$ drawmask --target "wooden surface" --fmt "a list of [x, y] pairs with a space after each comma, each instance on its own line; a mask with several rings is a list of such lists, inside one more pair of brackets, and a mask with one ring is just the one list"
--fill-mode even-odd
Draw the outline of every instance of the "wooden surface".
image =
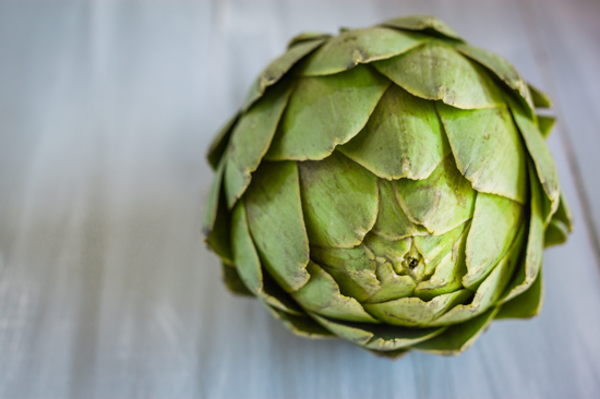
[[[471, 0], [441, 1], [255, 0], [251, 1], [111, 2], [0, 2], [0, 398], [584, 398], [600, 398], [600, 278], [598, 232], [600, 228], [600, 24], [600, 1]], [[311, 341], [290, 335], [258, 302], [231, 296], [221, 284], [218, 260], [201, 244], [200, 223], [212, 175], [203, 157], [212, 134], [241, 103], [250, 82], [266, 63], [282, 51], [288, 38], [304, 30], [337, 31], [338, 26], [363, 27], [398, 14], [429, 12], [442, 18], [470, 41], [507, 57], [530, 81], [553, 94], [559, 122], [549, 141], [565, 192], [574, 213], [576, 230], [566, 245], [545, 251], [544, 273], [546, 298], [543, 313], [532, 321], [497, 321], [466, 354], [450, 359], [415, 352], [395, 362], [376, 357], [339, 340]]]

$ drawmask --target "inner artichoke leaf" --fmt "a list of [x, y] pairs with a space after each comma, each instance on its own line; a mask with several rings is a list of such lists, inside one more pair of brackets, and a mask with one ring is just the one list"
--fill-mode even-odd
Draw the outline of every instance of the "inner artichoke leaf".
[[415, 180], [403, 179], [392, 181], [400, 205], [410, 220], [423, 226], [434, 235], [441, 235], [455, 228], [471, 218], [475, 201], [476, 193], [472, 188], [470, 183], [457, 169], [454, 159], [450, 154], [441, 162], [429, 177], [423, 180]]
[[538, 314], [543, 304], [543, 299], [544, 293], [542, 279], [542, 270], [540, 270], [533, 284], [524, 292], [502, 305], [500, 310], [496, 316], [495, 319], [514, 318], [530, 318]]
[[351, 248], [361, 243], [366, 235], [372, 228], [377, 218], [379, 203], [379, 193], [376, 177], [368, 171], [335, 150], [328, 158], [321, 161], [309, 161], [298, 163], [301, 186], [302, 203], [308, 235], [311, 245], [342, 248]]
[[325, 328], [336, 335], [360, 346], [370, 349], [381, 351], [391, 351], [412, 346], [418, 343], [432, 338], [444, 332], [446, 327], [428, 328], [410, 328], [380, 324], [353, 323], [336, 320], [312, 314], [313, 318]]
[[244, 201], [250, 232], [264, 267], [287, 292], [297, 291], [309, 280], [310, 276], [306, 270], [309, 259], [309, 245], [303, 217], [297, 166], [295, 162], [281, 162], [277, 163], [263, 162], [253, 176], [253, 180], [244, 197]]
[[463, 284], [466, 288], [475, 289], [493, 269], [507, 252], [518, 233], [524, 218], [524, 208], [521, 204], [503, 197], [491, 194], [479, 193], [476, 201], [475, 210], [466, 245], [466, 261], [468, 272], [463, 278]]
[[243, 110], [250, 108], [264, 93], [267, 87], [276, 83], [300, 60], [324, 43], [328, 37], [323, 37], [318, 39], [303, 42], [289, 48], [284, 54], [273, 61], [264, 69], [252, 85], [249, 91], [244, 104]]
[[398, 55], [420, 44], [429, 39], [428, 35], [412, 32], [404, 32], [383, 27], [373, 27], [346, 31], [330, 40], [305, 60], [299, 74], [306, 76], [325, 75], [332, 74], [348, 70], [360, 64], [388, 58]]
[[495, 305], [503, 293], [511, 279], [514, 271], [520, 260], [524, 246], [526, 234], [526, 230], [525, 226], [521, 225], [519, 232], [515, 238], [509, 251], [500, 261], [493, 270], [479, 286], [472, 301], [468, 304], [459, 304], [436, 320], [431, 324], [437, 326], [455, 324], [466, 321], [486, 311], [491, 307]]
[[427, 302], [417, 297], [407, 297], [387, 302], [372, 304], [368, 303], [362, 304], [371, 315], [388, 324], [411, 327], [428, 327], [432, 321], [436, 319], [458, 304], [465, 302], [473, 294], [470, 290], [464, 289], [449, 293], [440, 295]]
[[409, 30], [420, 31], [424, 31], [427, 33], [432, 30], [446, 37], [459, 40], [462, 40], [453, 29], [438, 18], [428, 15], [407, 15], [387, 20], [379, 25]]
[[427, 235], [414, 237], [414, 244], [422, 256], [425, 267], [425, 276], [431, 276], [440, 262], [450, 253], [453, 260], [458, 258], [458, 252], [470, 226], [470, 221], [467, 221], [445, 234], [437, 236]]
[[228, 158], [225, 174], [225, 189], [228, 205], [231, 208], [249, 185], [251, 180], [251, 173], [257, 169], [262, 158], [267, 151], [274, 135], [279, 121], [287, 103], [292, 87], [292, 82], [286, 79], [271, 87], [241, 118], [234, 131], [230, 140]]
[[559, 203], [560, 190], [557, 171], [551, 154], [547, 146], [541, 133], [532, 119], [528, 118], [521, 106], [514, 100], [508, 96], [506, 96], [513, 117], [519, 129], [535, 165], [537, 171], [537, 175], [548, 198], [552, 204], [550, 214], [555, 212]]
[[539, 182], [535, 177], [535, 173], [533, 168], [529, 168], [530, 179], [531, 183], [531, 203], [530, 218], [526, 252], [524, 260], [522, 259], [516, 274], [500, 301], [500, 303], [504, 303], [526, 291], [533, 283], [537, 276], [541, 266], [543, 255], [544, 231], [543, 196], [542, 189]]
[[229, 216], [227, 209], [224, 192], [222, 188], [224, 169], [226, 162], [226, 157], [223, 157], [217, 169], [207, 200], [202, 229], [205, 236], [205, 242], [222, 260], [228, 263], [232, 262], [231, 248], [229, 237]]
[[331, 332], [313, 319], [307, 315], [303, 316], [296, 316], [272, 307], [266, 304], [265, 304], [267, 308], [273, 316], [281, 321], [285, 328], [286, 328], [293, 333], [299, 336], [316, 339], [325, 338], [330, 338], [335, 336]]
[[271, 306], [289, 313], [301, 315], [303, 312], [288, 294], [279, 287], [275, 282], [271, 282], [268, 275], [264, 276], [261, 264], [249, 231], [247, 220], [245, 207], [243, 203], [238, 203], [233, 211], [232, 216], [231, 238], [235, 268], [241, 280], [247, 288], [253, 295], [258, 297]]
[[471, 59], [481, 64], [490, 70], [500, 79], [504, 82], [519, 95], [529, 108], [530, 113], [533, 115], [535, 106], [528, 86], [516, 69], [506, 60], [498, 55], [483, 49], [464, 43], [456, 46], [456, 49]]
[[527, 184], [526, 159], [521, 139], [510, 113], [505, 107], [481, 110], [460, 110], [437, 102], [437, 108], [445, 129], [458, 169], [471, 183], [474, 189], [480, 192], [500, 195], [523, 204], [528, 201]]
[[430, 100], [440, 100], [447, 104], [457, 108], [469, 109], [495, 108], [503, 105], [502, 95], [498, 86], [483, 67], [468, 59], [455, 50], [453, 46], [438, 39], [432, 39], [424, 44], [396, 57], [374, 62], [375, 68], [384, 75], [410, 93], [415, 96]]
[[404, 178], [417, 180], [427, 178], [450, 151], [442, 126], [436, 113], [434, 103], [411, 95], [401, 88], [392, 84], [384, 94], [367, 124], [359, 134], [346, 144], [338, 147], [340, 151], [381, 178], [389, 180]]
[[348, 71], [326, 76], [299, 78], [296, 86], [270, 148], [266, 155], [266, 160], [318, 160], [327, 157], [338, 144], [344, 144], [352, 138], [364, 127], [384, 92], [390, 84], [389, 80], [367, 66], [359, 65]]
[[429, 340], [427, 340], [413, 346], [414, 349], [440, 355], [456, 355], [468, 349], [476, 340], [494, 318], [500, 308], [496, 307], [491, 309], [484, 313], [466, 322], [451, 326], [441, 334]]
[[397, 241], [410, 236], [425, 235], [429, 232], [423, 227], [411, 222], [402, 209], [397, 201], [395, 192], [392, 183], [386, 180], [378, 179], [379, 193], [379, 210], [376, 222], [371, 231], [373, 233], [389, 241]]
[[359, 302], [363, 302], [375, 293], [381, 288], [381, 284], [376, 275], [377, 265], [374, 254], [365, 246], [362, 244], [356, 247], [347, 249], [343, 248], [311, 247], [310, 255], [312, 260], [318, 264], [332, 276], [340, 287], [340, 291], [343, 295], [357, 299]]
[[303, 308], [320, 315], [337, 319], [356, 322], [377, 323], [379, 322], [368, 314], [356, 299], [341, 294], [339, 287], [335, 280], [325, 270], [311, 260], [307, 266], [307, 270], [311, 276], [310, 280], [299, 290], [292, 294], [293, 297]]
[[[427, 301], [432, 299], [437, 296], [456, 291], [463, 288], [462, 283], [462, 278], [467, 272], [465, 253], [466, 240], [468, 228], [464, 228], [461, 235], [455, 242], [448, 240], [441, 245], [443, 249], [438, 252], [446, 254], [437, 264], [433, 265], [435, 267], [433, 275], [427, 280], [419, 282], [415, 290], [415, 296]], [[444, 250], [444, 247], [451, 249], [452, 250]], [[452, 243], [452, 245], [442, 245]]]

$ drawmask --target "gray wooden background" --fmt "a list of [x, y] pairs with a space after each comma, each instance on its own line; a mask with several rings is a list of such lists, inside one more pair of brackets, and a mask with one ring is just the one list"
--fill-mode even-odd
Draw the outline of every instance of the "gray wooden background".
[[[600, 398], [600, 96], [600, 2], [589, 0], [461, 0], [447, 1], [251, 0], [247, 1], [59, 2], [0, 2], [0, 398], [565, 398]], [[549, 141], [566, 195], [573, 209], [576, 229], [568, 244], [545, 251], [545, 308], [534, 321], [498, 321], [462, 356], [447, 359], [415, 352], [395, 362], [375, 357], [342, 341], [310, 341], [292, 336], [255, 301], [233, 297], [222, 287], [218, 260], [201, 244], [200, 223], [212, 174], [203, 157], [212, 134], [240, 104], [252, 79], [270, 59], [283, 51], [287, 39], [303, 30], [337, 31], [338, 26], [361, 27], [401, 14], [420, 12], [438, 15], [471, 42], [499, 53], [515, 64], [527, 79], [552, 94], [559, 122]]]

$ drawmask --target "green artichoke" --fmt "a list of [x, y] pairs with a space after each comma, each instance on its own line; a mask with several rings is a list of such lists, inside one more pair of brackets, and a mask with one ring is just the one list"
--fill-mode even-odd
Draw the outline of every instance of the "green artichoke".
[[561, 195], [555, 165], [544, 140], [555, 119], [536, 114], [536, 108], [550, 108], [549, 97], [526, 83], [506, 60], [485, 50], [471, 46], [440, 20], [426, 15], [396, 18], [367, 29], [344, 30], [337, 36], [313, 33], [300, 34], [290, 42], [287, 52], [268, 65], [256, 80], [240, 112], [223, 128], [211, 145], [207, 156], [216, 173], [207, 204], [204, 227], [207, 245], [222, 258], [225, 283], [233, 292], [256, 297], [292, 332], [309, 337], [337, 336], [379, 354], [395, 358], [411, 349], [440, 354], [456, 354], [466, 349], [494, 318], [528, 318], [538, 313], [542, 300], [541, 264], [543, 247], [564, 242], [571, 227], [571, 215]]

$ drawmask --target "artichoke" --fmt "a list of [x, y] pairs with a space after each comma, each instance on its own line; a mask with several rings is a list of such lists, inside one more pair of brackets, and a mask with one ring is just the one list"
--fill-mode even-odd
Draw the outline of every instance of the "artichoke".
[[536, 108], [550, 108], [550, 98], [527, 83], [504, 58], [466, 43], [445, 23], [429, 16], [400, 17], [366, 29], [344, 30], [337, 36], [308, 32], [292, 39], [286, 52], [267, 66], [254, 83], [240, 112], [222, 129], [209, 148], [208, 160], [217, 173], [208, 198], [204, 226], [207, 244], [222, 260], [225, 283], [233, 292], [258, 298], [289, 330], [306, 337], [338, 336], [375, 353], [394, 358], [412, 349], [439, 354], [457, 354], [469, 347], [494, 318], [528, 318], [538, 313], [542, 302], [541, 264], [543, 247], [564, 242], [571, 227], [570, 213], [560, 191], [556, 168], [544, 140], [555, 121], [551, 116], [536, 114]]

